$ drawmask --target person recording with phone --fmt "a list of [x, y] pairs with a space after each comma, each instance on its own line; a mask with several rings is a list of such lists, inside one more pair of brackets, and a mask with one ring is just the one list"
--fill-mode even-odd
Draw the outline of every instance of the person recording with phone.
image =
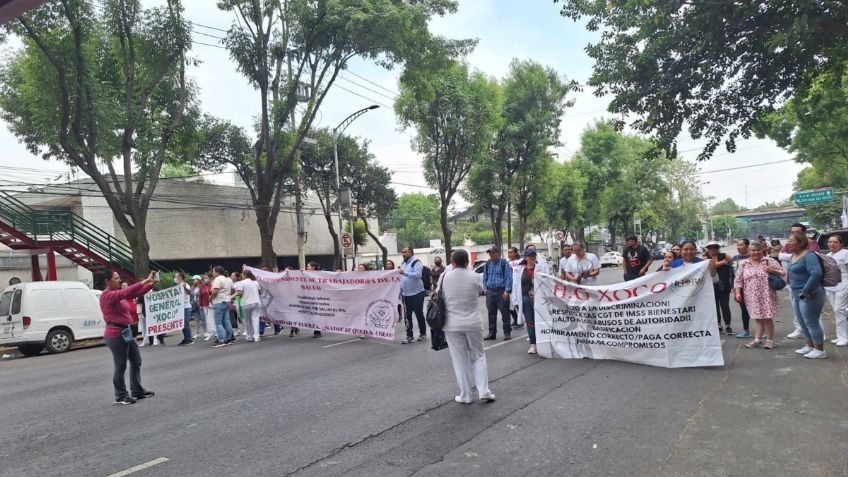
[[566, 280], [579, 284], [594, 285], [597, 281], [597, 277], [600, 272], [600, 263], [597, 256], [592, 253], [586, 252], [582, 244], [576, 241], [572, 246], [574, 258], [566, 263], [565, 274]]
[[[95, 288], [103, 291], [100, 300], [100, 306], [106, 325], [103, 336], [104, 342], [112, 353], [114, 366], [113, 377], [116, 404], [126, 405], [135, 403], [139, 399], [153, 397], [154, 393], [143, 388], [140, 375], [141, 355], [130, 327], [133, 321], [127, 300], [138, 298], [152, 290], [156, 283], [155, 273], [151, 272], [145, 280], [122, 289], [120, 276], [111, 270], [106, 270], [95, 274], [94, 279]], [[128, 360], [130, 364], [130, 388], [132, 395], [128, 394], [125, 379], [125, 374]]]

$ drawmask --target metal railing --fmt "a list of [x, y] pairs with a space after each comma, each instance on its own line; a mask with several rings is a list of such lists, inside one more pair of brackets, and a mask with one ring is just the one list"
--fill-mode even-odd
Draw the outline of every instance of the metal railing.
[[[132, 250], [128, 245], [75, 213], [65, 210], [37, 210], [25, 204], [7, 192], [0, 191], [0, 218], [15, 229], [36, 243], [46, 241], [67, 241], [77, 244], [98, 255], [108, 262], [118, 266], [133, 275], [136, 274]], [[162, 270], [161, 266], [150, 260], [150, 269]]]

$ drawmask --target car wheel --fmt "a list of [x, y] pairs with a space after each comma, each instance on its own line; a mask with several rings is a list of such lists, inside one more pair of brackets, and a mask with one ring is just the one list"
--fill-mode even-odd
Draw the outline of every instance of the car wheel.
[[58, 329], [50, 332], [47, 336], [45, 342], [45, 347], [50, 354], [67, 352], [71, 347], [73, 341], [73, 337], [70, 331], [62, 329]]
[[18, 349], [23, 355], [31, 357], [32, 356], [36, 356], [41, 353], [45, 345], [40, 343], [31, 344], [24, 344], [18, 345]]

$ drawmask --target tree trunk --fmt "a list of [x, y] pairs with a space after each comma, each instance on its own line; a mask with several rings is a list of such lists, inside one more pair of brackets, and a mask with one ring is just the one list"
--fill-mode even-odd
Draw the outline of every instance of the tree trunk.
[[614, 219], [610, 219], [608, 223], [608, 231], [610, 235], [610, 244], [613, 245], [615, 244], [616, 233], [615, 228], [615, 221]]
[[333, 221], [332, 215], [328, 213], [325, 213], [324, 216], [328, 226], [328, 230], [333, 240], [334, 254], [334, 258], [335, 262], [334, 269], [341, 269], [343, 264], [342, 265], [342, 260], [341, 251], [339, 243], [339, 234], [335, 231]]
[[363, 217], [360, 217], [364, 224], [366, 233], [368, 234], [371, 239], [375, 242], [382, 253], [382, 262], [384, 266], [388, 258], [388, 252], [387, 248], [383, 245], [377, 236], [370, 230], [367, 219]]
[[507, 239], [508, 247], [512, 248], [512, 222], [511, 205], [511, 201], [508, 200], [507, 205]]
[[526, 234], [526, 217], [522, 216], [519, 216], [518, 233], [519, 250], [524, 250], [525, 246]]
[[277, 265], [276, 260], [276, 254], [273, 248], [274, 227], [272, 226], [272, 222], [270, 214], [270, 207], [255, 207], [256, 215], [256, 220], [259, 230], [261, 249], [261, 263], [274, 267]]
[[503, 233], [502, 229], [503, 219], [503, 210], [499, 208], [497, 212], [494, 207], [491, 207], [489, 211], [490, 218], [493, 234], [494, 245], [498, 247], [498, 248], [502, 248], [503, 244]]
[[[144, 220], [134, 217], [133, 221], [136, 225], [129, 227], [122, 226], [122, 230], [133, 253], [132, 257], [136, 278], [140, 280], [146, 278], [150, 271], [149, 254], [150, 246], [148, 241], [144, 224]], [[109, 257], [102, 257], [108, 260]]]
[[574, 236], [575, 237], [575, 241], [585, 245], [585, 226], [582, 226], [577, 228], [576, 233]]
[[443, 235], [445, 252], [446, 256], [450, 257], [452, 252], [451, 235], [451, 231], [449, 227], [448, 216], [448, 211], [449, 199], [446, 201], [442, 201], [440, 208], [440, 223]]

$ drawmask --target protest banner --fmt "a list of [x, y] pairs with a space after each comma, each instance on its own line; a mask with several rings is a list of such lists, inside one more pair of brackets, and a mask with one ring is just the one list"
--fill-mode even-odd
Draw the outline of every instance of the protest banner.
[[180, 284], [166, 289], [157, 291], [151, 291], [144, 295], [145, 307], [145, 322], [144, 336], [162, 334], [182, 330], [184, 326], [184, 306], [185, 294]]
[[399, 303], [401, 275], [396, 271], [342, 272], [310, 271], [288, 271], [276, 273], [245, 267], [253, 273], [260, 286], [263, 315], [267, 321], [282, 325], [330, 332], [375, 337], [390, 340], [394, 339], [397, 308]]
[[538, 275], [535, 284], [535, 311], [538, 355], [548, 358], [581, 358], [617, 360], [666, 367], [720, 366], [724, 364], [718, 328], [712, 281], [708, 261], [663, 272], [654, 273], [629, 282], [606, 286], [582, 286], [547, 275]]

